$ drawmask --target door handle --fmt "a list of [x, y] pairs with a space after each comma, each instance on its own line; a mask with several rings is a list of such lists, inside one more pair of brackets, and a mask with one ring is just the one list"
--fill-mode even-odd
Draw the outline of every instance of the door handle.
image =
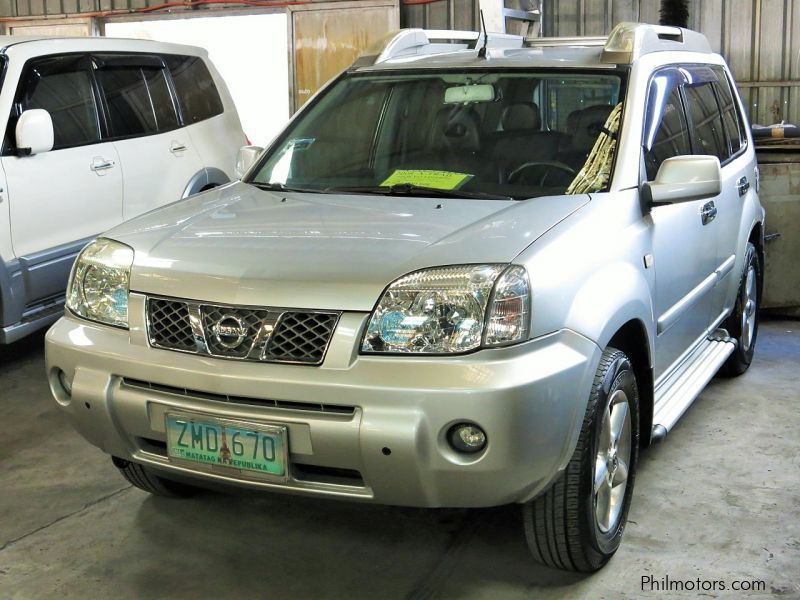
[[750, 184], [746, 176], [742, 176], [737, 182], [737, 189], [740, 197], [744, 196], [750, 188]]
[[115, 166], [115, 162], [101, 158], [95, 158], [91, 165], [90, 169], [96, 173], [105, 171], [110, 169]]
[[701, 210], [701, 219], [704, 226], [712, 222], [715, 218], [717, 214], [717, 209], [714, 202], [710, 201], [703, 206]]
[[170, 152], [174, 154], [176, 154], [187, 150], [187, 146], [184, 144], [174, 141], [173, 141], [170, 148]]

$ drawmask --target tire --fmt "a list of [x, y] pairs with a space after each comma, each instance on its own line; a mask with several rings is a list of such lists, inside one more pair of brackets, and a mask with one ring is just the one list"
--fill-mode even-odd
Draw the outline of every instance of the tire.
[[167, 479], [155, 474], [154, 470], [142, 465], [112, 456], [112, 461], [124, 478], [134, 486], [144, 491], [157, 496], [173, 498], [181, 498], [193, 496], [199, 491], [195, 488], [185, 484]]
[[723, 325], [731, 337], [737, 341], [737, 347], [720, 369], [720, 374], [729, 377], [741, 375], [749, 368], [753, 358], [757, 338], [759, 321], [758, 311], [760, 304], [763, 281], [762, 269], [759, 257], [755, 247], [752, 243], [747, 243], [744, 266], [733, 311]]
[[[638, 389], [630, 359], [621, 351], [609, 347], [603, 353], [587, 406], [577, 446], [567, 467], [551, 488], [542, 495], [523, 505], [523, 524], [529, 548], [536, 561], [548, 566], [569, 571], [595, 572], [607, 563], [619, 547], [624, 530], [632, 495], [639, 449], [639, 420]], [[623, 426], [618, 427], [620, 444], [612, 452], [610, 443], [603, 443], [605, 461], [598, 461], [602, 440], [614, 438], [604, 435], [612, 429], [604, 426], [604, 417], [611, 404], [610, 416]], [[597, 511], [598, 503], [616, 496], [615, 509]], [[606, 474], [595, 491], [594, 478], [601, 468]], [[626, 479], [624, 471], [624, 457], [628, 456]], [[609, 486], [609, 475], [616, 484]]]

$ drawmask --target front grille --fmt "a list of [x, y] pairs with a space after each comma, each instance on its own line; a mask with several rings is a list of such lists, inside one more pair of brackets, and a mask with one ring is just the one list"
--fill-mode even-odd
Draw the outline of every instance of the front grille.
[[155, 298], [151, 298], [148, 305], [149, 321], [149, 330], [152, 344], [183, 351], [193, 351], [197, 349], [189, 318], [188, 306], [184, 303]]
[[294, 312], [284, 314], [278, 323], [267, 346], [266, 357], [270, 360], [281, 360], [277, 357], [288, 357], [295, 362], [314, 364], [321, 362], [328, 342], [331, 337], [339, 315], [327, 313]]
[[[215, 355], [242, 359], [247, 357], [251, 351], [259, 331], [269, 315], [269, 311], [244, 308], [230, 308], [215, 306], [203, 305], [200, 310], [204, 332], [208, 332], [205, 336], [207, 346], [210, 353]], [[239, 343], [229, 347], [220, 342], [214, 332], [215, 324], [225, 321], [226, 319], [237, 320], [242, 323], [246, 332]]]
[[285, 410], [306, 411], [334, 415], [353, 416], [356, 411], [355, 406], [279, 400], [212, 393], [180, 387], [164, 385], [136, 379], [122, 378], [122, 385], [129, 388], [175, 395], [191, 399], [197, 399], [236, 404], [271, 407]]
[[238, 307], [164, 298], [147, 298], [147, 325], [150, 344], [159, 348], [239, 360], [320, 365], [323, 360], [340, 315], [336, 312], [291, 310], [267, 308]]

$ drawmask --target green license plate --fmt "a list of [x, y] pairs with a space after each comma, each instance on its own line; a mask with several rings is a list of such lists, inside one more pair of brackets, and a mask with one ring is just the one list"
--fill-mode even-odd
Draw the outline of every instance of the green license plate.
[[282, 427], [223, 420], [205, 416], [193, 416], [167, 413], [166, 417], [167, 449], [169, 458], [192, 463], [233, 468], [237, 470], [285, 478], [287, 471], [286, 428]]

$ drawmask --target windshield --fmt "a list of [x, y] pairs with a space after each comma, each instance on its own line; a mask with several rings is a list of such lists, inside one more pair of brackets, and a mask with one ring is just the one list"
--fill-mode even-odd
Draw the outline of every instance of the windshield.
[[452, 71], [400, 72], [348, 76], [339, 81], [289, 127], [268, 152], [250, 183], [282, 189], [335, 192], [424, 195], [431, 193], [464, 197], [526, 198], [543, 195], [600, 191], [606, 187], [613, 166], [616, 132], [620, 125], [622, 77], [617, 71], [578, 72], [550, 70], [535, 72]]

